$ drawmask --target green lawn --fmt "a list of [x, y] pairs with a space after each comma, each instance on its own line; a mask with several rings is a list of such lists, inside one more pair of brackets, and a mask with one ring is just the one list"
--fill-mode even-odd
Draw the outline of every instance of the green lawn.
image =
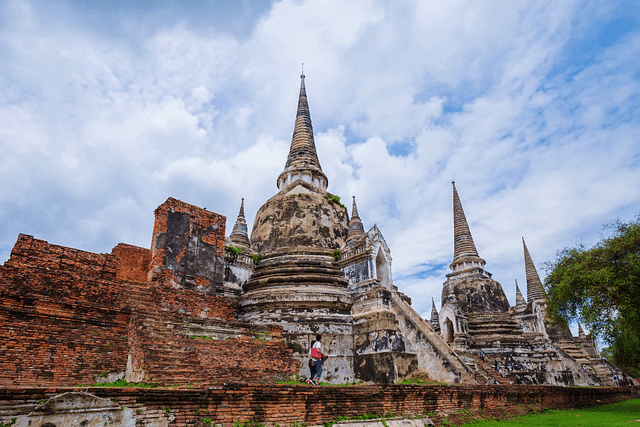
[[640, 399], [634, 399], [619, 403], [583, 409], [561, 410], [551, 410], [543, 413], [523, 416], [502, 421], [481, 421], [476, 423], [464, 424], [465, 426], [482, 427], [562, 427], [580, 426], [605, 427], [631, 427], [636, 426], [640, 427]]

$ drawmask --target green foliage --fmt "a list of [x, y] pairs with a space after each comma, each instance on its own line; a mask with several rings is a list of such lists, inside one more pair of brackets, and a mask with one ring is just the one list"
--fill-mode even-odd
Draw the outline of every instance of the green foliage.
[[324, 427], [331, 427], [332, 425], [342, 421], [357, 420], [363, 420], [380, 419], [383, 425], [387, 427], [386, 419], [384, 418], [389, 418], [395, 416], [391, 414], [382, 415], [376, 414], [363, 414], [358, 416], [352, 417], [347, 417], [339, 416], [333, 420], [324, 422]]
[[214, 337], [212, 336], [207, 336], [187, 335], [189, 339], [207, 340], [215, 341]]
[[206, 417], [202, 419], [202, 421], [204, 424], [208, 424], [212, 423], [212, 419], [207, 417]]
[[340, 259], [340, 250], [338, 249], [334, 249], [333, 252], [333, 257], [335, 261], [339, 261]]
[[241, 252], [241, 249], [237, 248], [232, 245], [230, 245], [227, 249], [228, 252], [231, 260], [234, 262], [237, 260], [238, 256]]
[[125, 379], [121, 379], [116, 381], [108, 383], [98, 383], [90, 385], [85, 385], [79, 384], [75, 387], [109, 387], [136, 388], [155, 388], [160, 385], [157, 383], [146, 383], [142, 382], [136, 383], [128, 383]]
[[612, 236], [603, 239], [593, 247], [588, 249], [580, 244], [572, 248], [566, 248], [557, 254], [556, 260], [545, 265], [548, 275], [545, 281], [549, 296], [548, 313], [556, 322], [566, 322], [576, 319], [588, 326], [592, 332], [611, 345], [610, 355], [615, 363], [622, 367], [640, 369], [640, 354], [637, 350], [640, 346], [640, 217], [628, 223], [618, 222], [608, 227], [613, 229]]
[[0, 421], [0, 427], [8, 427], [14, 425], [16, 423], [17, 419], [16, 417], [12, 417], [10, 422], [6, 423]]
[[331, 195], [330, 197], [328, 196], [322, 196], [326, 199], [331, 203], [334, 203], [339, 205], [340, 206], [344, 209], [346, 209], [346, 208], [341, 202], [341, 198], [335, 195]]
[[424, 385], [447, 385], [446, 383], [440, 382], [429, 378], [425, 375], [420, 374], [416, 374], [409, 378], [405, 378], [398, 384], [409, 385], [413, 384]]
[[251, 254], [251, 256], [253, 263], [257, 266], [261, 264], [262, 256], [262, 254]]
[[635, 399], [613, 404], [580, 409], [564, 410], [552, 410], [541, 413], [516, 417], [508, 420], [494, 421], [480, 421], [464, 424], [463, 426], [486, 427], [514, 427], [525, 426], [552, 427], [572, 426], [591, 427], [622, 427], [637, 424], [636, 420], [640, 419], [640, 399]]

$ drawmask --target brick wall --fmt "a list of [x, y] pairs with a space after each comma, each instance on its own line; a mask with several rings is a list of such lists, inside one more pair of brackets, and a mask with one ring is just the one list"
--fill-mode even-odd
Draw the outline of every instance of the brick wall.
[[151, 250], [122, 243], [120, 243], [110, 252], [116, 257], [117, 263], [116, 278], [120, 280], [133, 281], [143, 283], [147, 282], [150, 267], [151, 257]]
[[258, 326], [233, 321], [233, 307], [221, 297], [201, 294], [188, 290], [173, 290], [165, 287], [148, 284], [145, 288], [132, 286], [132, 313], [129, 328], [129, 341], [131, 357], [131, 373], [128, 377], [129, 381], [141, 381], [165, 384], [219, 384], [225, 382], [271, 381], [293, 375], [298, 364], [292, 359], [292, 351], [286, 347], [281, 335], [282, 328], [278, 326]]
[[155, 210], [155, 219], [152, 246], [151, 268], [153, 280], [158, 280], [173, 287], [178, 287], [208, 294], [223, 293], [224, 265], [224, 245], [226, 218], [220, 215], [175, 199], [169, 198]]
[[[162, 281], [172, 279], [161, 276], [153, 282], [145, 283], [150, 257], [150, 250], [119, 244], [111, 254], [96, 254], [50, 244], [27, 235], [20, 235], [11, 257], [0, 270], [0, 386], [66, 386], [95, 383], [95, 378], [106, 373], [125, 373], [127, 366], [127, 357], [131, 354], [132, 364], [132, 379], [157, 382], [164, 384], [199, 382], [206, 385], [225, 382], [273, 380], [293, 374], [295, 363], [282, 339], [280, 327], [260, 327], [234, 322], [234, 309], [222, 296], [202, 294], [190, 289], [173, 288]], [[205, 336], [210, 328], [231, 331], [224, 339], [213, 338], [197, 339], [189, 336]]]
[[121, 244], [117, 245], [110, 254], [97, 254], [50, 244], [26, 235], [20, 235], [10, 258], [0, 270], [0, 386], [66, 386], [95, 383], [95, 378], [109, 373], [126, 374], [129, 381], [146, 381], [170, 384], [272, 381], [292, 375], [297, 365], [281, 336], [281, 328], [243, 324], [234, 321], [234, 307], [219, 293], [223, 278], [225, 217], [170, 198], [157, 209], [152, 250]]
[[129, 311], [124, 305], [121, 287], [116, 282], [116, 261], [114, 256], [107, 254], [96, 254], [50, 244], [26, 235], [20, 235], [9, 260], [0, 269], [0, 348], [2, 355], [0, 370], [0, 385], [65, 385], [95, 382], [94, 377], [107, 372], [123, 372], [126, 366], [127, 352], [127, 327]]
[[[544, 386], [427, 386], [413, 385], [322, 387], [278, 385], [262, 385], [227, 386], [203, 389], [161, 389], [99, 388], [79, 389], [59, 388], [37, 389], [15, 388], [0, 389], [0, 421], [9, 421], [11, 417], [29, 413], [52, 396], [71, 391], [86, 391], [96, 396], [113, 400], [125, 408], [132, 409], [138, 423], [163, 421], [177, 427], [202, 426], [203, 418], [209, 418], [215, 424], [230, 427], [237, 421], [255, 422], [265, 425], [291, 426], [295, 424], [318, 425], [341, 416], [346, 417], [375, 414], [387, 416], [418, 416], [440, 411], [449, 413], [449, 417], [437, 416], [431, 418], [439, 426], [449, 422], [456, 425], [464, 419], [484, 414], [499, 418], [550, 408], [557, 409], [609, 403], [640, 397], [640, 390], [636, 387], [610, 388], [571, 388]], [[464, 414], [454, 412], [464, 410]]]

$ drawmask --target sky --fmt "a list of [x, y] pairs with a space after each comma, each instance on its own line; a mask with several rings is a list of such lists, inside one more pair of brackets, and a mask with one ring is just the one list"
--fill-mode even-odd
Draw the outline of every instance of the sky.
[[368, 0], [200, 1], [7, 0], [0, 2], [0, 262], [7, 260], [20, 232], [59, 245], [107, 254], [119, 242], [150, 248], [155, 208], [170, 196], [226, 216], [229, 235], [243, 197], [249, 228], [259, 207], [277, 191], [276, 178], [283, 169], [293, 131], [302, 64], [320, 164], [329, 179], [329, 191], [341, 197], [350, 210], [353, 195], [366, 230], [377, 224], [391, 249], [394, 282], [424, 317], [429, 317], [432, 296], [440, 308], [440, 292], [453, 255], [452, 183], [454, 179], [478, 251], [513, 306], [516, 280], [526, 294], [522, 237], [543, 280], [545, 262], [552, 261], [560, 249], [580, 243], [591, 246], [607, 234], [604, 224], [634, 219], [640, 211], [640, 3], [636, 1], [502, 1]]

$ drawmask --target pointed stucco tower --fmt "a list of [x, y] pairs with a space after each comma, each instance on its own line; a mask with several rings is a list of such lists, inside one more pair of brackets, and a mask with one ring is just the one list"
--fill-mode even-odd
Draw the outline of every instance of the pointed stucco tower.
[[440, 329], [438, 312], [436, 308], [434, 299], [432, 296], [432, 307], [431, 312], [430, 323], [432, 327], [435, 331]]
[[586, 337], [586, 335], [580, 323], [578, 323], [578, 337], [582, 339], [585, 339]]
[[353, 196], [352, 215], [348, 225], [347, 246], [352, 246], [363, 239], [365, 235], [364, 227], [362, 222], [358, 214], [355, 196]]
[[538, 300], [546, 300], [546, 295], [539, 276], [530, 255], [524, 239], [522, 237], [524, 252], [525, 269], [527, 286], [527, 301]]
[[515, 296], [516, 302], [516, 306], [525, 306], [526, 304], [526, 302], [520, 290], [516, 279], [515, 283], [516, 289], [516, 298]]
[[480, 347], [490, 341], [482, 334], [493, 329], [498, 324], [504, 324], [507, 320], [494, 314], [506, 314], [509, 308], [509, 304], [501, 285], [491, 278], [491, 274], [486, 271], [484, 259], [480, 258], [473, 240], [454, 181], [453, 188], [454, 250], [453, 260], [450, 266], [452, 272], [447, 275], [447, 280], [443, 283], [442, 298], [443, 304], [439, 315], [442, 336], [456, 349], [463, 351], [474, 345]]
[[[331, 251], [340, 247], [345, 243], [348, 227], [347, 223], [348, 215], [345, 207], [336, 201], [336, 197], [327, 192], [328, 179], [321, 169], [316, 150], [305, 86], [305, 77], [303, 73], [301, 81], [296, 118], [289, 152], [283, 172], [278, 176], [277, 185], [279, 191], [258, 210], [251, 235], [251, 241], [254, 252], [265, 254], [287, 247], [310, 247], [327, 249]], [[329, 209], [318, 209], [322, 204]]]
[[469, 228], [455, 184], [452, 181], [453, 189], [454, 248], [453, 260], [450, 266], [452, 272], [448, 274], [444, 286], [442, 296], [443, 301], [447, 300], [451, 291], [453, 291], [460, 309], [466, 313], [475, 312], [500, 311], [506, 312], [509, 307], [508, 301], [500, 284], [491, 279], [491, 274], [485, 270], [486, 261], [479, 256]]
[[277, 186], [279, 190], [284, 191], [288, 185], [298, 180], [304, 181], [314, 185], [322, 190], [326, 190], [328, 185], [328, 180], [320, 165], [317, 155], [305, 86], [305, 75], [302, 74], [295, 125], [289, 152], [284, 170], [279, 176], [277, 180]]
[[456, 278], [463, 277], [469, 275], [475, 275], [479, 274], [490, 278], [491, 274], [485, 271], [485, 266], [486, 262], [479, 256], [468, 225], [459, 197], [454, 181], [452, 181], [453, 191], [453, 206], [454, 228], [454, 256], [450, 267], [452, 271], [447, 277]]
[[246, 220], [244, 214], [244, 198], [242, 198], [240, 210], [236, 221], [234, 225], [231, 233], [229, 237], [231, 244], [235, 246], [248, 252], [250, 247], [250, 241], [248, 236], [248, 232]]
[[303, 75], [302, 74], [295, 124], [289, 152], [284, 169], [277, 179], [278, 192], [261, 206], [256, 214], [251, 235], [251, 248], [254, 254], [259, 254], [260, 260], [244, 288], [244, 292], [239, 302], [242, 320], [250, 322], [283, 325], [283, 336], [293, 350], [294, 357], [299, 358], [301, 375], [308, 371], [306, 364], [308, 348], [317, 333], [323, 334], [323, 343], [332, 342], [332, 357], [326, 368], [334, 370], [326, 378], [341, 382], [353, 377], [352, 301], [346, 282], [334, 253], [345, 246], [348, 232], [348, 212], [338, 199], [326, 190], [328, 181], [320, 166], [315, 146]]

